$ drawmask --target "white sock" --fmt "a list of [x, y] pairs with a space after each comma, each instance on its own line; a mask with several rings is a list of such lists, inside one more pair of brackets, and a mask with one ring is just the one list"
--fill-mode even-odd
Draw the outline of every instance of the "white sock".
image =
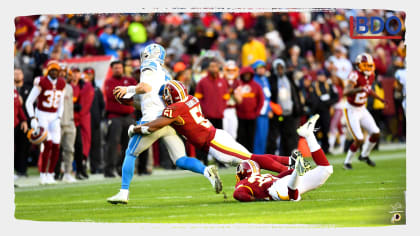
[[369, 138], [363, 145], [361, 155], [363, 157], [368, 157], [370, 153], [374, 147], [376, 143], [377, 142], [370, 142]]
[[291, 175], [291, 177], [288, 183], [288, 187], [293, 190], [297, 189], [297, 185], [298, 186], [300, 182], [300, 177], [302, 177], [298, 175], [296, 170], [294, 170]]
[[320, 149], [321, 148], [314, 134], [315, 133], [311, 133], [311, 134], [308, 135], [310, 136], [305, 137], [308, 144], [308, 146], [310, 150], [310, 152], [314, 152]]
[[347, 153], [346, 159], [345, 159], [344, 163], [347, 164], [351, 164], [352, 162], [352, 158], [355, 156], [356, 152], [352, 152], [350, 148]]
[[329, 146], [331, 150], [333, 149], [336, 141], [336, 136], [331, 134], [329, 137], [328, 142], [329, 140]]
[[343, 152], [344, 150], [346, 140], [346, 136], [347, 135], [344, 134], [340, 135], [339, 139], [340, 141], [340, 151]]
[[211, 179], [208, 171], [206, 170], [210, 167], [206, 167], [203, 174], [212, 184], [212, 179]]
[[120, 189], [120, 192], [126, 196], [128, 196], [129, 190], [127, 189]]

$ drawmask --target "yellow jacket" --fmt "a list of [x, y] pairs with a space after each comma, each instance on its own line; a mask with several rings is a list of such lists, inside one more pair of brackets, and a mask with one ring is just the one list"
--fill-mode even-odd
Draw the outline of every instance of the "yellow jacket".
[[261, 60], [265, 62], [266, 62], [266, 49], [263, 43], [260, 42], [254, 39], [250, 42], [245, 43], [242, 48], [242, 66], [249, 66], [254, 62], [257, 60]]

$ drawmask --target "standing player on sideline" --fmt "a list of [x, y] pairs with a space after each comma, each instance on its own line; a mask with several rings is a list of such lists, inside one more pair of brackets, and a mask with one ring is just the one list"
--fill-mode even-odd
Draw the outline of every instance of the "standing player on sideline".
[[[60, 120], [63, 114], [64, 102], [63, 95], [66, 82], [63, 78], [59, 78], [58, 75], [61, 68], [57, 61], [50, 61], [47, 66], [47, 76], [38, 77], [34, 81], [34, 85], [28, 97], [25, 105], [31, 121], [31, 127], [34, 131], [32, 132], [38, 132], [38, 127], [43, 127], [47, 132], [47, 139], [43, 142], [44, 148], [41, 156], [40, 179], [41, 184], [51, 184], [55, 183], [54, 176], [54, 172], [57, 161], [59, 157], [61, 133]], [[36, 100], [37, 103], [35, 111], [33, 105]], [[49, 165], [48, 170], [46, 169], [49, 161]]]
[[[354, 140], [349, 149], [344, 164], [344, 169], [352, 169], [351, 161], [357, 152], [360, 146], [363, 144], [362, 150], [358, 159], [365, 162], [369, 165], [373, 167], [377, 164], [369, 158], [370, 151], [371, 152], [379, 138], [380, 131], [372, 116], [368, 111], [365, 106], [368, 96], [372, 96], [377, 99], [386, 104], [385, 100], [378, 96], [375, 92], [370, 89], [375, 79], [374, 71], [375, 69], [375, 64], [370, 54], [362, 53], [357, 56], [355, 61], [357, 70], [350, 73], [346, 87], [344, 88], [343, 95], [347, 97], [347, 102], [344, 109], [344, 113], [349, 131], [352, 135]], [[364, 136], [362, 130], [363, 127], [369, 134], [369, 138], [364, 143]]]
[[317, 141], [313, 132], [317, 120], [320, 116], [316, 114], [297, 130], [298, 134], [306, 139], [314, 161], [318, 165], [314, 169], [307, 171], [308, 168], [304, 166], [303, 158], [301, 154], [297, 157], [294, 170], [290, 170], [282, 173], [278, 176], [274, 176], [270, 174], [261, 174], [258, 165], [251, 160], [243, 161], [237, 168], [237, 182], [233, 196], [236, 200], [245, 202], [258, 200], [297, 201], [301, 200], [301, 194], [317, 188], [324, 184], [325, 182], [333, 172], [333, 167], [329, 163], [323, 151]]
[[[183, 169], [202, 174], [209, 180], [218, 194], [222, 189], [222, 185], [215, 166], [204, 166], [199, 160], [192, 158], [186, 156], [184, 144], [176, 133], [174, 129], [168, 126], [150, 135], [143, 136], [138, 134], [131, 136], [129, 142], [122, 168], [122, 181], [119, 193], [107, 199], [107, 201], [114, 204], [121, 203], [126, 204], [128, 201], [129, 185], [132, 179], [134, 172], [135, 159], [141, 153], [148, 148], [157, 140], [161, 137], [168, 150], [171, 158], [175, 165]], [[160, 97], [159, 92], [160, 88], [165, 84], [165, 82], [171, 80], [170, 75], [163, 66], [166, 52], [163, 47], [157, 44], [151, 44], [146, 47], [141, 54], [141, 72], [140, 83], [135, 86], [123, 87], [119, 86], [114, 89], [114, 94], [117, 100], [127, 98], [131, 98], [136, 94], [140, 94], [142, 117], [136, 124], [144, 124], [157, 118], [162, 112], [164, 105]]]
[[233, 139], [231, 135], [222, 129], [217, 129], [211, 124], [209, 120], [205, 119], [201, 111], [201, 107], [198, 98], [188, 95], [185, 86], [178, 81], [171, 80], [163, 87], [163, 99], [167, 106], [164, 110], [161, 117], [148, 123], [136, 126], [132, 125], [129, 129], [129, 134], [132, 135], [136, 133], [148, 134], [157, 132], [161, 129], [171, 125], [177, 132], [185, 137], [197, 148], [207, 152], [220, 162], [232, 165], [236, 165], [242, 160], [246, 160], [250, 159], [256, 161], [265, 169], [277, 172], [282, 172], [288, 170], [287, 166], [293, 162], [291, 157], [282, 157], [269, 154], [260, 155], [252, 154], [244, 147]]

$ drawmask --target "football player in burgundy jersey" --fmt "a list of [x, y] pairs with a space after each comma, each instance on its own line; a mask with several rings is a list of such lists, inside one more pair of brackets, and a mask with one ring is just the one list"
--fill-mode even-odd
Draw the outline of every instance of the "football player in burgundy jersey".
[[155, 120], [141, 125], [134, 126], [130, 126], [129, 131], [130, 134], [141, 133], [146, 134], [157, 130], [167, 125], [171, 125], [177, 132], [183, 136], [192, 144], [197, 148], [209, 153], [220, 162], [232, 165], [236, 165], [242, 160], [246, 160], [250, 159], [258, 163], [262, 168], [280, 173], [288, 170], [288, 166], [293, 162], [292, 157], [284, 157], [267, 154], [261, 155], [252, 154], [244, 147], [233, 139], [232, 136], [225, 131], [220, 129], [216, 129], [202, 114], [199, 100], [195, 97], [188, 95], [185, 86], [179, 81], [171, 80], [163, 87], [163, 99], [167, 106], [163, 111], [162, 116]]
[[[60, 122], [63, 112], [63, 95], [66, 82], [63, 78], [58, 77], [60, 66], [57, 61], [50, 61], [47, 66], [47, 75], [39, 77], [34, 80], [34, 85], [28, 97], [25, 105], [31, 121], [31, 128], [37, 133], [40, 126], [47, 131], [47, 139], [43, 142], [44, 148], [41, 158], [41, 164], [39, 167], [41, 184], [48, 184], [55, 183], [54, 176], [54, 170], [59, 156], [61, 132], [60, 127]], [[35, 101], [37, 102], [35, 111], [33, 105]], [[47, 168], [48, 162], [49, 163], [48, 170]]]
[[294, 168], [275, 176], [268, 174], [261, 174], [258, 165], [251, 160], [247, 160], [238, 165], [236, 173], [237, 182], [233, 196], [236, 200], [245, 202], [249, 201], [264, 200], [270, 200], [297, 201], [301, 200], [301, 194], [317, 188], [324, 184], [325, 182], [333, 172], [333, 167], [329, 163], [323, 151], [317, 141], [313, 132], [317, 120], [320, 116], [316, 114], [297, 130], [298, 134], [306, 139], [314, 161], [318, 166], [310, 171], [304, 165], [302, 154], [297, 157]]
[[[349, 149], [344, 164], [344, 169], [352, 169], [351, 161], [357, 152], [360, 146], [364, 143], [359, 159], [374, 167], [376, 163], [369, 158], [370, 153], [379, 138], [380, 131], [372, 116], [366, 108], [367, 97], [372, 96], [386, 104], [385, 100], [378, 96], [375, 92], [370, 89], [375, 79], [374, 71], [375, 69], [375, 65], [371, 55], [363, 53], [356, 57], [355, 61], [357, 70], [350, 73], [349, 76], [346, 87], [344, 88], [343, 95], [347, 97], [347, 102], [344, 109], [344, 113], [348, 129], [352, 135], [354, 140]], [[365, 142], [362, 128], [368, 132], [369, 136]]]

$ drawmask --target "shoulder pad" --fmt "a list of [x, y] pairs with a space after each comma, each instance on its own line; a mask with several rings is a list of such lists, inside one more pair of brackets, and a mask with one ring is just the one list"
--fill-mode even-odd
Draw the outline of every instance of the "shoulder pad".
[[151, 60], [147, 60], [143, 62], [140, 67], [140, 71], [143, 72], [143, 71], [148, 69], [153, 71], [157, 71], [158, 67], [158, 62], [156, 61]]

